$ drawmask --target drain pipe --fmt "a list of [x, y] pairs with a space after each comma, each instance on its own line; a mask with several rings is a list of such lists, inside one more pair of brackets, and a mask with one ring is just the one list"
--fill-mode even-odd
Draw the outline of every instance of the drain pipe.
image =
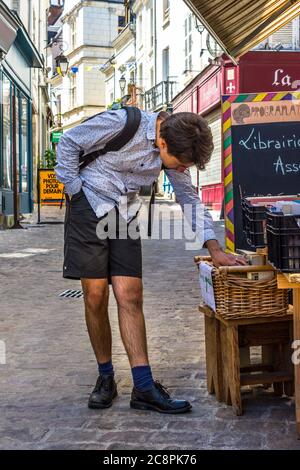
[[157, 85], [157, 11], [156, 0], [153, 0], [154, 12], [154, 85]]

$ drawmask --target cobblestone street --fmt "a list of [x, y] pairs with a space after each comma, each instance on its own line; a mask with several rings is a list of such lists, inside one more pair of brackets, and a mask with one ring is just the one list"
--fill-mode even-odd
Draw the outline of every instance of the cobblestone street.
[[[185, 251], [182, 240], [147, 240], [143, 242], [144, 268], [144, 309], [147, 325], [150, 358], [154, 374], [174, 395], [192, 400], [193, 410], [188, 414], [176, 416], [134, 411], [128, 407], [132, 385], [129, 364], [119, 335], [116, 305], [112, 294], [110, 300], [110, 315], [113, 333], [113, 358], [119, 395], [110, 410], [88, 410], [87, 400], [97, 378], [97, 367], [89, 341], [85, 324], [82, 299], [68, 299], [58, 297], [65, 289], [80, 289], [80, 282], [62, 279], [63, 225], [32, 225], [25, 230], [6, 231], [0, 232], [0, 271], [1, 293], [0, 339], [6, 343], [6, 364], [0, 364], [0, 449], [7, 449], [199, 449], [300, 449], [295, 432], [295, 411], [293, 400], [273, 396], [271, 392], [247, 394], [243, 398], [244, 412], [243, 417], [235, 417], [231, 408], [217, 402], [206, 390], [204, 334], [204, 322], [197, 310], [199, 295], [197, 271], [193, 262], [194, 251]], [[224, 228], [222, 222], [216, 222], [217, 232], [222, 241]], [[167, 212], [170, 203], [165, 202]]]

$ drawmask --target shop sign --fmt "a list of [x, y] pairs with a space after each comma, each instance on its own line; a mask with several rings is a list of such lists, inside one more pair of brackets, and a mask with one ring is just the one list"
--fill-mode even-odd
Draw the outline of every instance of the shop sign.
[[63, 131], [55, 131], [57, 132], [52, 132], [51, 137], [51, 142], [54, 143], [59, 143], [60, 140], [62, 135], [63, 135]]
[[56, 205], [60, 205], [63, 197], [63, 193], [64, 185], [57, 180], [55, 173], [53, 169], [39, 169], [39, 202], [42, 204]]
[[[300, 77], [299, 52], [253, 52], [246, 54], [244, 58], [241, 58], [239, 67], [240, 85], [239, 93], [256, 92], [264, 92], [296, 91], [300, 89]], [[225, 94], [229, 94], [229, 90], [226, 90]], [[226, 82], [226, 87], [229, 85]]]
[[220, 102], [220, 74], [221, 73], [217, 72], [207, 79], [200, 83], [199, 88], [198, 111], [201, 115], [206, 112], [214, 106]]
[[226, 89], [225, 93], [229, 95], [230, 94], [236, 94], [238, 90], [237, 77], [237, 68], [235, 67], [226, 67], [225, 72], [225, 89]]

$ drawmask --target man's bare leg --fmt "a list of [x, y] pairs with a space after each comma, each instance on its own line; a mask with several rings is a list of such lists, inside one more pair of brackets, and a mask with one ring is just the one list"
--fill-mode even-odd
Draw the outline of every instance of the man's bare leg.
[[112, 276], [112, 285], [118, 306], [118, 312], [121, 337], [130, 362], [131, 368], [149, 364], [147, 347], [146, 330], [143, 312], [143, 289], [142, 280], [138, 278], [123, 276]]
[[94, 409], [101, 409], [111, 407], [114, 398], [117, 396], [117, 389], [113, 374], [109, 374], [105, 375], [101, 370], [101, 366], [107, 365], [111, 361], [112, 351], [112, 341], [111, 330], [108, 313], [109, 288], [107, 279], [81, 279], [84, 295], [86, 322], [92, 346], [98, 362], [100, 375], [98, 379], [95, 387], [89, 398], [88, 407]]
[[148, 359], [147, 344], [145, 322], [143, 312], [143, 293], [142, 280], [137, 278], [118, 276], [113, 276], [112, 281], [114, 293], [118, 306], [119, 322], [121, 335], [130, 363], [132, 370], [134, 385], [131, 396], [130, 406], [135, 409], [142, 410], [152, 410], [164, 413], [183, 413], [191, 409], [190, 403], [185, 400], [172, 399], [165, 389], [157, 382], [153, 381]]
[[108, 314], [108, 310], [109, 288], [107, 279], [81, 279], [84, 296], [86, 322], [91, 343], [98, 363], [105, 363], [111, 360], [112, 352], [112, 340], [111, 329]]

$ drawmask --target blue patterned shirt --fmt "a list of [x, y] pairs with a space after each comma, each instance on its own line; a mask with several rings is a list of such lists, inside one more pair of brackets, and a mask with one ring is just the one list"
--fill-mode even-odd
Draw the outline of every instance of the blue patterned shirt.
[[[151, 113], [141, 112], [141, 123], [134, 137], [121, 150], [104, 154], [79, 172], [79, 155], [81, 151], [88, 153], [101, 149], [124, 128], [127, 116], [126, 110], [120, 110], [104, 112], [69, 130], [62, 136], [57, 151], [57, 165], [55, 169], [57, 179], [65, 185], [65, 191], [70, 195], [77, 193], [82, 188], [93, 210], [99, 218], [104, 215], [114, 206], [119, 206], [126, 195], [128, 202], [128, 221], [137, 212], [141, 204], [138, 195], [141, 186], [149, 186], [157, 179], [160, 173], [162, 163], [158, 148], [155, 147], [156, 133], [156, 124], [159, 113]], [[165, 170], [172, 185], [178, 201], [183, 209], [185, 204], [191, 204], [196, 208], [201, 206], [201, 202], [195, 188], [192, 184], [189, 169], [182, 173], [175, 170]], [[204, 236], [199, 234], [199, 239], [206, 241], [210, 239], [217, 239], [214, 232], [212, 217], [205, 208], [204, 213]], [[195, 221], [195, 231], [200, 230], [200, 225]]]

